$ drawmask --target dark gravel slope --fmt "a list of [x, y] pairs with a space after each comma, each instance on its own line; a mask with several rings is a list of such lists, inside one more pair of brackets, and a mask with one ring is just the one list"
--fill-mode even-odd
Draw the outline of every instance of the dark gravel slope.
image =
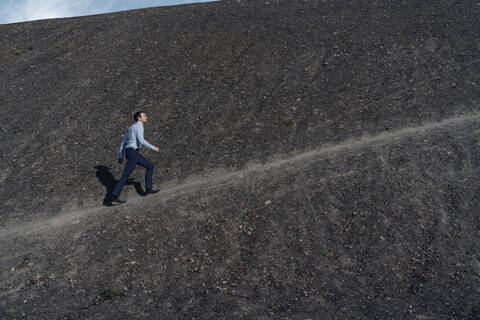
[[[357, 1], [296, 1], [230, 1], [150, 9], [78, 18], [0, 25], [0, 133], [0, 319], [10, 319], [342, 319], [479, 319], [480, 277], [478, 200], [480, 125], [480, 6], [471, 1]], [[115, 163], [119, 145], [135, 110], [147, 111], [146, 139], [161, 148], [160, 154], [144, 151], [156, 166], [154, 180], [162, 192], [152, 197], [139, 197], [144, 170], [138, 169], [122, 195], [129, 200], [123, 207], [103, 207], [103, 200], [124, 168]]]
[[1, 170], [0, 210], [2, 223], [53, 213], [61, 208], [96, 206], [103, 201], [105, 189], [96, 176], [95, 166], [106, 166], [117, 179], [122, 170], [115, 163], [122, 134], [131, 123], [131, 113], [141, 108], [149, 113], [151, 122], [146, 130], [146, 138], [162, 149], [161, 155], [152, 155], [156, 164], [155, 181], [171, 181], [214, 168], [242, 168], [248, 161], [263, 162], [276, 155], [315, 148], [326, 143], [440, 119], [478, 109], [479, 96], [479, 6], [471, 2], [441, 1], [417, 1], [406, 4], [390, 1], [354, 5], [328, 1], [300, 1], [246, 2], [227, 1], [216, 3], [151, 9], [80, 18], [33, 22], [0, 26], [0, 114], [3, 119], [0, 162]]
[[478, 116], [472, 120], [426, 130], [417, 130], [380, 139], [367, 139], [255, 168], [221, 178], [195, 178], [177, 188], [165, 189], [160, 195], [131, 202], [124, 206], [93, 211], [79, 210], [66, 213], [50, 221], [23, 225], [20, 229], [1, 234], [0, 317], [7, 319], [200, 319], [478, 319], [480, 294], [479, 198], [479, 151], [475, 148], [480, 142], [480, 121]]

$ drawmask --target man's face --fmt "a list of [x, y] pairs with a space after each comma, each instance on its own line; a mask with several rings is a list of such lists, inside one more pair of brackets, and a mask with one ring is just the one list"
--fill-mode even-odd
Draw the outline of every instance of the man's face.
[[147, 121], [147, 117], [145, 113], [141, 113], [139, 117], [139, 121], [143, 122], [141, 123], [146, 123]]

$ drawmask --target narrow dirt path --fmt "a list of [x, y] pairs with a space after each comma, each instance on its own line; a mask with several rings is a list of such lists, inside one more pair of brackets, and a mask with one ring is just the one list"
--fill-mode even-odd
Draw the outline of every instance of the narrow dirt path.
[[[129, 200], [127, 204], [115, 207], [124, 211], [136, 206], [139, 202], [152, 203], [163, 202], [179, 196], [191, 193], [203, 188], [219, 188], [240, 183], [245, 177], [275, 170], [281, 170], [294, 165], [297, 170], [313, 163], [317, 159], [364, 148], [393, 142], [416, 135], [421, 135], [435, 129], [461, 126], [467, 122], [476, 122], [480, 120], [480, 112], [446, 119], [438, 122], [428, 123], [421, 126], [404, 128], [397, 130], [384, 132], [374, 136], [365, 136], [355, 139], [350, 139], [338, 144], [326, 145], [314, 150], [294, 155], [287, 158], [276, 160], [263, 164], [252, 165], [242, 170], [230, 172], [213, 172], [206, 175], [196, 176], [186, 179], [183, 184], [177, 185], [164, 184], [161, 188], [162, 191], [155, 195], [147, 198], [140, 197], [135, 199]], [[81, 219], [106, 212], [111, 212], [112, 207], [97, 207], [70, 211], [57, 216], [7, 228], [0, 230], [0, 238], [18, 235], [24, 236], [33, 233], [41, 232], [51, 228], [59, 228], [65, 225], [79, 223]]]

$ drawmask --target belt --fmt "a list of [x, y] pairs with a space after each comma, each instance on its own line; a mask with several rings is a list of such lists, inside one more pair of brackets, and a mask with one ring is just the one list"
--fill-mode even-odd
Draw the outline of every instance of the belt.
[[125, 149], [126, 150], [133, 150], [137, 151], [140, 149], [136, 149], [134, 148], [130, 147]]

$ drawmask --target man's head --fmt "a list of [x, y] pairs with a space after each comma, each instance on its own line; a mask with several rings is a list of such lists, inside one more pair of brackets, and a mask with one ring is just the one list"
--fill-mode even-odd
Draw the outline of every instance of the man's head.
[[134, 121], [138, 122], [139, 121], [143, 124], [145, 124], [147, 121], [147, 117], [144, 111], [139, 111], [134, 114]]

